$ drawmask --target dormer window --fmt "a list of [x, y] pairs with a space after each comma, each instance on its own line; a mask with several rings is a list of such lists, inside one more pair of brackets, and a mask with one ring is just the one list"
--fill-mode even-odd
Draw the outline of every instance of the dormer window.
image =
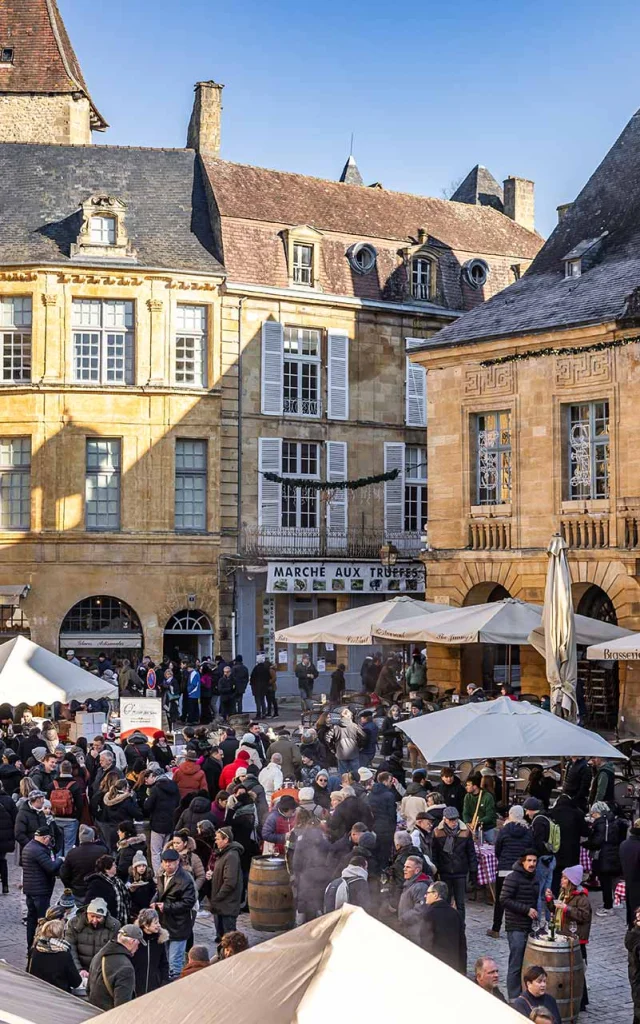
[[432, 292], [432, 261], [423, 257], [417, 257], [412, 260], [411, 269], [411, 291], [414, 298], [422, 300], [430, 300]]
[[14, 56], [14, 49], [10, 47], [4, 47], [0, 49], [0, 65], [6, 65], [13, 64]]
[[582, 261], [579, 257], [578, 259], [565, 260], [565, 279], [580, 277], [582, 272]]
[[320, 249], [322, 234], [316, 229], [308, 225], [303, 224], [291, 228], [285, 229], [282, 233], [287, 264], [289, 287], [320, 289]]
[[90, 220], [90, 239], [93, 244], [102, 245], [115, 245], [116, 239], [116, 222], [114, 217], [108, 216], [92, 216]]
[[313, 246], [299, 243], [294, 243], [293, 250], [293, 283], [300, 284], [310, 287], [313, 282]]

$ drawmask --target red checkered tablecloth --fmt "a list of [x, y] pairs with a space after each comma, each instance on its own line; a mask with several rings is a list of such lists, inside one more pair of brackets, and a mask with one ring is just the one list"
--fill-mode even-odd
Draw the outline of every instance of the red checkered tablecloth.
[[580, 850], [580, 863], [583, 868], [585, 872], [585, 875], [591, 872], [592, 868], [592, 861], [591, 857], [589, 853], [585, 848], [581, 847]]
[[624, 881], [620, 881], [617, 885], [615, 890], [614, 897], [614, 906], [617, 907], [624, 905], [626, 902], [626, 886]]
[[486, 843], [481, 846], [476, 845], [476, 851], [478, 862], [478, 885], [494, 884], [496, 879], [498, 866], [494, 848], [491, 844]]

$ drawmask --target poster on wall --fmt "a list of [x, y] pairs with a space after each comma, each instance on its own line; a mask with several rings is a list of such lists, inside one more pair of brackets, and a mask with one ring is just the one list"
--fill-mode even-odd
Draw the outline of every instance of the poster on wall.
[[386, 568], [378, 562], [364, 563], [330, 562], [268, 561], [267, 593], [319, 594], [361, 593], [365, 594], [408, 593], [425, 592], [425, 566], [418, 562], [400, 563]]
[[263, 638], [264, 652], [271, 663], [275, 663], [275, 600], [271, 597], [265, 597], [263, 601]]
[[137, 730], [150, 737], [157, 731], [162, 729], [162, 701], [157, 697], [149, 698], [120, 698], [120, 717], [121, 737], [125, 737]]

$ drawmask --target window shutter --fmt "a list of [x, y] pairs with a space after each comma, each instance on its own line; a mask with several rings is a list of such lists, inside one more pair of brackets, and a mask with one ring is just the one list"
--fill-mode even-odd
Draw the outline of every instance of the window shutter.
[[266, 472], [272, 472], [280, 474], [282, 469], [282, 440], [278, 438], [258, 438], [259, 451], [258, 508], [258, 526], [264, 528], [276, 528], [280, 526], [281, 520], [281, 484], [266, 480], [262, 474]]
[[269, 320], [264, 322], [262, 326], [262, 392], [261, 410], [263, 414], [278, 415], [283, 415], [283, 380], [284, 364], [283, 328], [281, 323]]
[[328, 330], [328, 381], [327, 385], [328, 401], [328, 417], [332, 419], [348, 420], [349, 416], [349, 365], [348, 361], [349, 339], [347, 333], [342, 331]]
[[404, 443], [389, 442], [384, 444], [384, 473], [397, 469], [401, 472], [396, 478], [385, 482], [385, 537], [404, 533]]
[[406, 356], [406, 426], [426, 427], [427, 423], [426, 412], [426, 368], [414, 363]]
[[[348, 507], [348, 498], [346, 490], [335, 491], [327, 506], [327, 523], [328, 543], [332, 549], [346, 549], [347, 537]], [[326, 443], [327, 465], [327, 478], [328, 482], [347, 480], [347, 442], [329, 441]]]

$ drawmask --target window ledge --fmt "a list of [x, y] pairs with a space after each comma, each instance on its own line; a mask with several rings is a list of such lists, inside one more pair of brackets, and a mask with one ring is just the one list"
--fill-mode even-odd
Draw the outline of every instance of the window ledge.
[[609, 499], [599, 499], [587, 500], [581, 499], [579, 500], [570, 500], [561, 502], [561, 511], [564, 515], [566, 513], [585, 514], [607, 514], [610, 510], [610, 503]]
[[476, 505], [470, 507], [470, 516], [473, 518], [486, 518], [509, 517], [512, 515], [512, 504], [506, 504], [484, 505]]

